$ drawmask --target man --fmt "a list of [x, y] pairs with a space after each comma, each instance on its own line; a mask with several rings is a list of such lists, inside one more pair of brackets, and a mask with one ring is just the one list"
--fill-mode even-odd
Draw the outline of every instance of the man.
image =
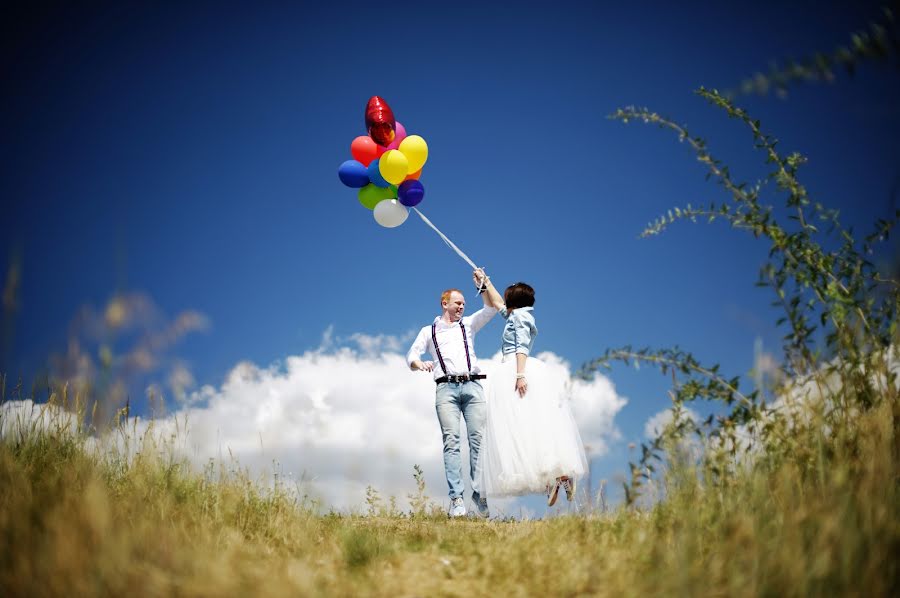
[[[451, 503], [449, 517], [461, 517], [467, 514], [463, 496], [464, 487], [460, 451], [460, 415], [466, 420], [470, 457], [470, 478], [473, 490], [472, 498], [480, 517], [489, 517], [487, 501], [478, 491], [478, 460], [486, 414], [486, 405], [481, 380], [486, 378], [479, 368], [474, 349], [474, 336], [498, 311], [490, 305], [486, 292], [492, 283], [477, 269], [472, 275], [484, 301], [484, 307], [471, 316], [463, 317], [466, 301], [459, 289], [450, 289], [441, 294], [442, 313], [432, 324], [421, 329], [407, 355], [407, 362], [413, 371], [432, 372], [436, 385], [436, 411], [443, 438], [443, 458]], [[427, 351], [432, 357], [432, 361], [421, 361], [420, 356]]]

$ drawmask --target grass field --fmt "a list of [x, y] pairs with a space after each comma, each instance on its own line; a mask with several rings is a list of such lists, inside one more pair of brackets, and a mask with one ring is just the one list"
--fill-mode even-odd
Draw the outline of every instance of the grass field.
[[[833, 433], [808, 438], [815, 458], [809, 468], [788, 460], [777, 466], [759, 464], [736, 473], [729, 484], [705, 487], [702, 473], [681, 465], [670, 470], [656, 492], [667, 497], [653, 506], [529, 521], [448, 521], [443, 511], [424, 507], [417, 513], [382, 515], [322, 514], [283, 488], [259, 485], [238, 469], [213, 463], [203, 472], [194, 471], [163, 446], [145, 442], [128, 453], [81, 430], [68, 417], [46, 426], [6, 421], [0, 451], [0, 594], [7, 596], [131, 595], [136, 596], [498, 596], [667, 595], [790, 596], [809, 595], [896, 596], [900, 547], [900, 504], [897, 481], [897, 405], [885, 402], [855, 422], [858, 440], [849, 451]], [[110, 434], [127, 434], [124, 424]]]

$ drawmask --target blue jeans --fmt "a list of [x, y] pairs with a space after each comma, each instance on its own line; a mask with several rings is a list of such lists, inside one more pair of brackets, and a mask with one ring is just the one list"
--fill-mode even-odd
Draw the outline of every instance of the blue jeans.
[[460, 383], [441, 383], [436, 388], [436, 411], [443, 437], [443, 456], [446, 476], [451, 500], [463, 496], [464, 486], [462, 478], [462, 467], [460, 449], [460, 415], [465, 418], [468, 437], [470, 457], [470, 473], [473, 491], [473, 500], [478, 501], [480, 497], [478, 490], [478, 459], [482, 441], [486, 416], [486, 403], [482, 386], [477, 380]]

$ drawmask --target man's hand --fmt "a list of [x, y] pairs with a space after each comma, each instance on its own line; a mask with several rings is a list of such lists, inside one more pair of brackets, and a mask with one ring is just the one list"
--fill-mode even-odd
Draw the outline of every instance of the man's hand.
[[484, 286], [486, 277], [484, 271], [480, 268], [473, 270], [473, 281], [476, 287], [476, 288], [480, 289]]
[[434, 368], [434, 362], [430, 361], [423, 361], [417, 360], [411, 363], [411, 369], [423, 371], [428, 372], [432, 372]]

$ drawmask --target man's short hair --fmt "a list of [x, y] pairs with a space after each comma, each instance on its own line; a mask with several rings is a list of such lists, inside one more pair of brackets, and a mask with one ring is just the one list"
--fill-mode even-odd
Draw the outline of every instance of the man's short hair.
[[441, 295], [441, 304], [443, 305], [444, 301], [449, 302], [451, 294], [454, 292], [463, 293], [459, 289], [451, 288], [444, 291]]
[[504, 295], [504, 300], [506, 307], [511, 309], [515, 308], [528, 307], [533, 306], [535, 302], [535, 296], [534, 289], [529, 285], [523, 282], [517, 282], [506, 289]]

